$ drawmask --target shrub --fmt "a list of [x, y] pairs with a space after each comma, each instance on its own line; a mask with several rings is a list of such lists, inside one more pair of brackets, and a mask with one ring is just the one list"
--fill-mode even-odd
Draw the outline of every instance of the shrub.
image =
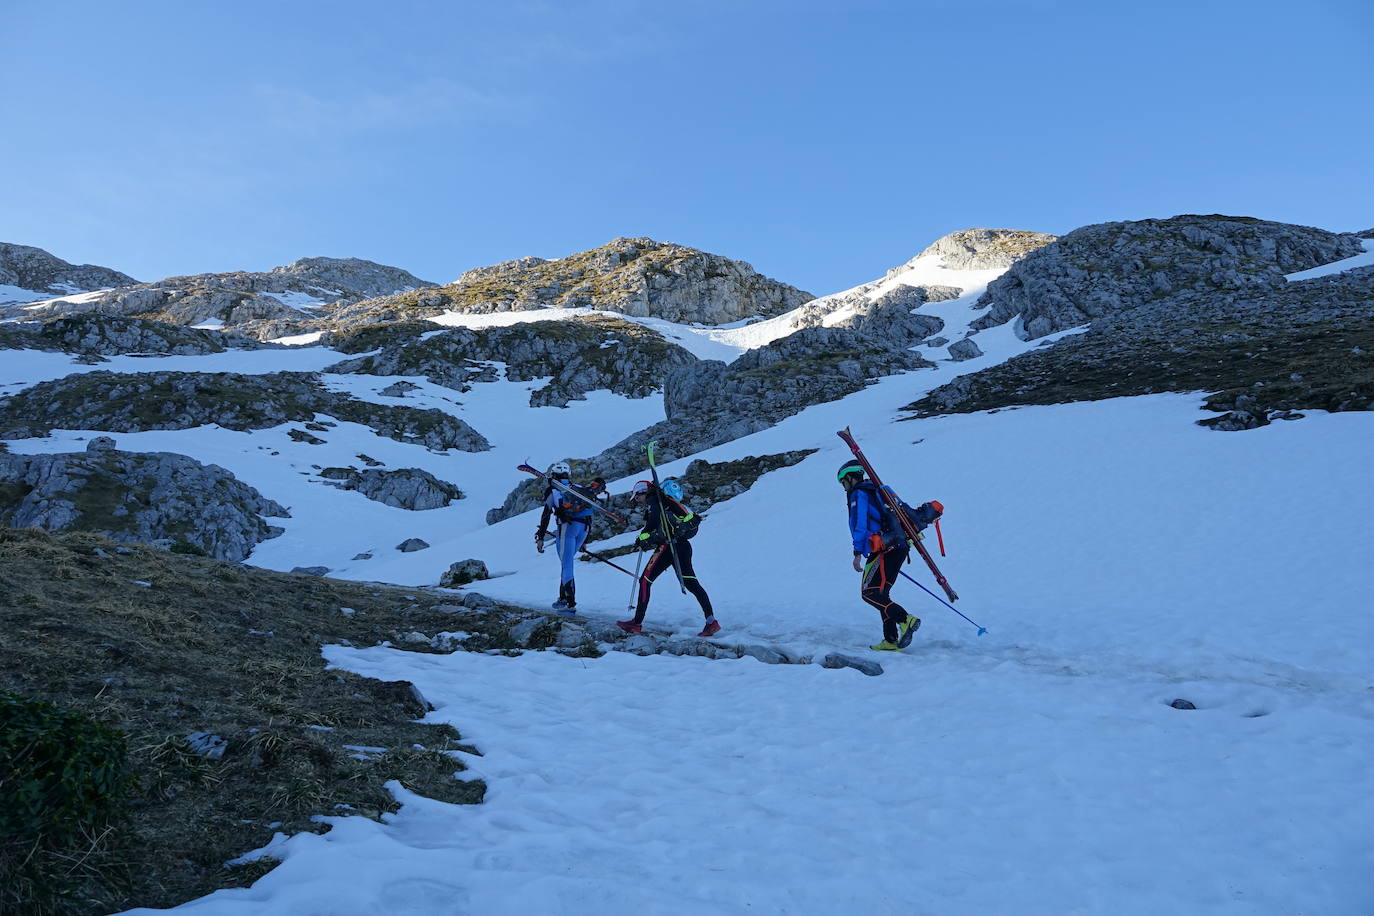
[[0, 836], [9, 844], [58, 848], [75, 844], [115, 819], [121, 813], [130, 782], [126, 760], [126, 742], [122, 732], [46, 702], [0, 692]]

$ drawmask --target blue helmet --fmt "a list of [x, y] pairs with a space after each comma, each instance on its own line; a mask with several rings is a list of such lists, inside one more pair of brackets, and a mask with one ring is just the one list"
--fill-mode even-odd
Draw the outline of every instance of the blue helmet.
[[681, 502], [683, 496], [683, 489], [680, 483], [675, 479], [671, 478], [662, 482], [661, 491], [668, 497]]

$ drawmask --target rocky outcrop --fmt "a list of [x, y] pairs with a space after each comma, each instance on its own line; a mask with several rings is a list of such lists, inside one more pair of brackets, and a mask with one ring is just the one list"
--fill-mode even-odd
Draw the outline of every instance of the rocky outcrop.
[[1238, 217], [1216, 216], [1180, 216], [1169, 219], [1108, 223], [1081, 228], [1025, 256], [992, 283], [979, 303], [990, 310], [972, 325], [980, 331], [1017, 318], [1020, 337], [1028, 340], [1084, 324], [1090, 320], [1188, 294], [1214, 296], [1256, 295], [1284, 286], [1284, 275], [1350, 257], [1364, 250], [1357, 237], [1313, 228]]
[[218, 466], [202, 464], [188, 457], [170, 453], [137, 453], [117, 451], [109, 437], [96, 437], [84, 453], [29, 455], [0, 454], [0, 522], [9, 526], [100, 532], [120, 541], [184, 543], [217, 558], [236, 561], [246, 558], [258, 542], [281, 534], [281, 529], [270, 525], [261, 517], [289, 517], [288, 511]]
[[244, 332], [260, 339], [321, 329], [318, 320], [324, 307], [356, 302], [382, 295], [434, 286], [402, 270], [359, 259], [309, 258], [264, 272], [234, 272], [172, 277], [153, 283], [127, 285], [96, 296], [83, 296], [78, 300], [58, 299], [42, 310], [43, 317], [83, 314], [114, 315], [145, 318], [185, 326], [209, 323]]
[[397, 508], [419, 511], [445, 507], [455, 500], [463, 498], [463, 493], [457, 486], [442, 480], [422, 469], [410, 468], [388, 471], [369, 468], [362, 470], [351, 468], [326, 468], [319, 472], [321, 477], [340, 489], [356, 491], [370, 499]]
[[485, 313], [559, 307], [588, 307], [684, 323], [721, 324], [754, 317], [766, 317], [786, 312], [813, 298], [810, 294], [758, 274], [749, 264], [679, 245], [642, 238], [620, 238], [598, 248], [554, 260], [523, 258], [465, 272], [455, 284], [336, 309], [331, 318], [341, 327], [398, 319], [428, 317], [448, 311]]
[[[815, 450], [796, 450], [782, 453], [712, 463], [701, 459], [690, 462], [683, 474], [677, 477], [683, 488], [685, 502], [702, 515], [716, 504], [746, 492], [763, 474], [799, 463]], [[592, 541], [613, 536], [626, 528], [642, 527], [644, 523], [644, 510], [634, 504], [628, 493], [612, 494], [605, 507], [626, 519], [625, 526], [612, 526], [603, 515], [594, 517], [589, 537]], [[501, 507], [488, 512], [486, 520], [489, 525], [537, 507], [542, 501], [543, 483], [532, 479], [513, 490]], [[590, 463], [575, 460], [572, 464], [573, 478], [579, 480], [600, 476]]]
[[1095, 319], [1087, 331], [946, 384], [908, 407], [921, 416], [1035, 404], [1051, 404], [1162, 392], [1212, 391], [1205, 407], [1226, 414], [1200, 422], [1219, 430], [1251, 429], [1277, 419], [1295, 419], [1304, 408], [1337, 411], [1374, 409], [1374, 266], [1319, 278], [1228, 294], [1191, 291]]
[[[0, 401], [0, 438], [22, 438], [45, 435], [53, 428], [96, 429], [117, 432], [188, 428], [213, 424], [236, 430], [265, 429], [293, 421], [315, 421], [317, 414], [368, 426], [380, 434], [399, 441], [419, 444], [432, 451], [483, 451], [491, 445], [465, 422], [440, 411], [374, 404], [324, 389], [317, 375], [306, 373], [278, 373], [262, 375], [164, 372], [127, 374], [97, 371], [41, 383]], [[329, 428], [315, 423], [317, 433]]]
[[[74, 265], [39, 248], [9, 243], [0, 243], [0, 286], [13, 286], [37, 294], [32, 299], [64, 295], [134, 284], [138, 281], [122, 272], [94, 265]], [[0, 295], [0, 304], [5, 304], [5, 298]], [[17, 301], [26, 301], [22, 296]]]
[[[573, 320], [537, 322], [477, 330], [460, 329], [438, 330], [430, 324], [422, 336], [408, 335], [383, 346], [381, 352], [336, 364], [327, 371], [387, 376], [422, 376], [433, 383], [464, 392], [475, 381], [491, 381], [498, 377], [490, 362], [505, 363], [505, 378], [519, 382], [550, 377], [550, 383], [530, 393], [530, 406], [566, 406], [570, 400], [583, 399], [589, 390], [607, 390], [636, 399], [658, 392], [668, 371], [697, 362], [691, 354], [639, 324], [605, 316], [589, 316]], [[326, 344], [354, 348], [358, 343], [345, 334], [328, 336]], [[371, 327], [357, 337], [374, 341], [383, 336]], [[416, 331], [427, 326], [408, 323], [405, 327]]]
[[[1006, 268], [1032, 252], [1055, 241], [1057, 237], [1049, 234], [1022, 230], [973, 228], [954, 232], [942, 237], [923, 251], [918, 257], [939, 257], [944, 268], [960, 270], [977, 270]], [[888, 272], [891, 276], [910, 267], [909, 263]]]
[[273, 346], [243, 335], [175, 326], [159, 322], [113, 316], [79, 315], [38, 322], [15, 323], [0, 327], [0, 348], [31, 349], [65, 352], [103, 362], [103, 356], [121, 354], [148, 355], [197, 355], [222, 352], [230, 348], [259, 349]]

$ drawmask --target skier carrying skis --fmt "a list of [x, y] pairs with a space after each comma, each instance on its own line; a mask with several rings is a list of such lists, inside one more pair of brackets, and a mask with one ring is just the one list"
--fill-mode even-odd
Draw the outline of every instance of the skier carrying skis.
[[870, 648], [879, 651], [897, 651], [908, 646], [921, 621], [891, 599], [891, 589], [909, 553], [909, 548], [899, 523], [883, 503], [875, 484], [864, 479], [864, 468], [854, 459], [841, 465], [836, 478], [846, 491], [853, 550], [853, 568], [862, 574], [861, 598], [878, 610], [882, 618], [883, 640]]
[[[545, 488], [543, 507], [538, 527], [535, 533], [535, 545], [538, 552], [543, 554], [550, 516], [557, 520], [556, 549], [561, 562], [559, 596], [551, 606], [561, 613], [573, 615], [576, 607], [574, 572], [575, 559], [587, 537], [593, 512], [592, 507], [551, 484]], [[608, 499], [604, 480], [598, 477], [589, 485], [577, 486], [570, 483], [570, 467], [566, 461], [556, 461], [550, 467], [547, 476], [577, 490], [587, 496], [602, 501]]]
[[639, 579], [637, 605], [632, 620], [617, 621], [617, 626], [629, 633], [639, 633], [646, 613], [653, 581], [676, 563], [683, 587], [695, 596], [706, 620], [697, 637], [713, 637], [722, 628], [714, 615], [709, 596], [696, 577], [692, 562], [692, 548], [690, 539], [699, 526], [699, 518], [681, 502], [682, 490], [675, 480], [667, 480], [660, 489], [648, 480], [634, 483], [632, 497], [636, 505], [647, 505], [646, 523], [636, 542], [639, 549], [653, 551]]

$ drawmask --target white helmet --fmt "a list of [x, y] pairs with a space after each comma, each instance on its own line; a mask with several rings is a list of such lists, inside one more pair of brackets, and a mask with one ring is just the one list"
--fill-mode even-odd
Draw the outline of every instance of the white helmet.
[[548, 471], [548, 475], [557, 478], [561, 478], [570, 476], [570, 465], [565, 461], [560, 460], [551, 464]]

